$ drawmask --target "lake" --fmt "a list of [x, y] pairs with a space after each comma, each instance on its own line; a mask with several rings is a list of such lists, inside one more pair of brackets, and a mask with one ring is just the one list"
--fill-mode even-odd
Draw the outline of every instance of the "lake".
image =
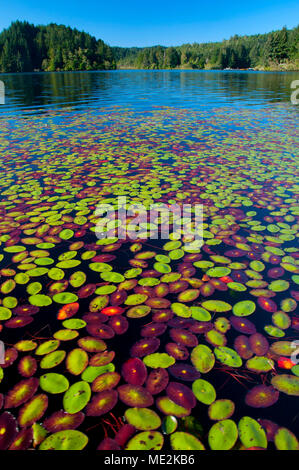
[[[0, 426], [7, 431], [0, 438], [0, 449], [38, 449], [167, 450], [294, 449], [298, 447], [298, 422], [299, 368], [297, 357], [299, 319], [297, 309], [299, 297], [298, 208], [298, 105], [291, 104], [291, 83], [299, 78], [298, 73], [239, 71], [127, 71], [33, 73], [0, 75], [5, 85], [5, 104], [0, 106], [0, 277], [0, 339], [5, 345], [5, 358], [0, 373], [0, 401], [6, 410], [0, 415]], [[167, 225], [171, 235], [162, 236], [162, 222]], [[198, 225], [197, 208], [203, 211]], [[180, 213], [188, 209], [190, 218]]]

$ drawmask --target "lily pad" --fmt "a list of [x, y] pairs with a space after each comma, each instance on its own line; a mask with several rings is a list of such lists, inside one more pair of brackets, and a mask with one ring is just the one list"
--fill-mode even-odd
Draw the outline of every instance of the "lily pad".
[[41, 389], [49, 393], [53, 394], [57, 394], [65, 392], [69, 387], [69, 382], [66, 377], [65, 378], [62, 374], [54, 373], [49, 373], [42, 375], [40, 378], [40, 385]]
[[239, 436], [240, 439], [245, 448], [258, 447], [263, 448], [267, 448], [267, 439], [265, 431], [259, 423], [251, 417], [246, 416], [241, 418], [238, 424]]
[[244, 300], [246, 301], [241, 301], [237, 303], [233, 306], [233, 314], [238, 317], [242, 317], [251, 315], [256, 310], [256, 306], [254, 302], [250, 300]]
[[232, 449], [236, 442], [238, 437], [238, 430], [237, 426], [234, 421], [229, 419], [225, 419], [215, 423], [211, 428], [208, 435], [208, 439], [209, 445], [212, 450], [228, 450]]
[[198, 438], [193, 435], [186, 432], [176, 432], [170, 435], [170, 443], [173, 450], [205, 450], [204, 446]]
[[55, 433], [47, 437], [39, 446], [39, 450], [81, 450], [85, 448], [88, 442], [88, 437], [80, 431], [76, 430], [64, 430]]
[[91, 392], [90, 387], [88, 383], [83, 381], [79, 381], [81, 382], [76, 382], [70, 386], [70, 387], [65, 393], [63, 397], [63, 409], [68, 413], [73, 414], [79, 411], [83, 410], [89, 401], [91, 396]]
[[215, 357], [212, 351], [208, 346], [201, 344], [200, 344], [193, 349], [191, 355], [191, 361], [194, 366], [199, 372], [203, 373], [207, 373], [211, 370], [213, 369], [215, 362]]
[[209, 382], [205, 380], [201, 379], [198, 379], [193, 382], [192, 386], [192, 390], [197, 399], [202, 403], [209, 405], [213, 403], [215, 401], [216, 397], [216, 391], [212, 384]]
[[242, 365], [242, 360], [238, 353], [234, 350], [228, 347], [222, 346], [214, 348], [214, 353], [217, 359], [224, 364], [229, 366], [232, 367], [241, 367]]
[[143, 360], [144, 364], [149, 367], [154, 369], [159, 368], [167, 368], [175, 363], [175, 359], [171, 356], [166, 353], [154, 353], [144, 357]]
[[130, 440], [127, 444], [125, 448], [127, 450], [139, 450], [143, 451], [150, 450], [161, 450], [163, 446], [164, 442], [164, 437], [160, 432], [156, 431], [146, 431], [139, 433], [132, 438]]
[[125, 417], [128, 423], [132, 425], [137, 429], [143, 431], [149, 431], [154, 430], [160, 427], [161, 423], [161, 419], [156, 412], [148, 408], [138, 408], [130, 408], [125, 411]]

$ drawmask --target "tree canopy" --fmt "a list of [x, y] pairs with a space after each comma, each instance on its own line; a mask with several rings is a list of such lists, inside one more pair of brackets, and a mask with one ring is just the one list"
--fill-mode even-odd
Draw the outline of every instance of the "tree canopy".
[[84, 32], [79, 31], [63, 25], [51, 24], [44, 26], [35, 26], [27, 22], [14, 21], [8, 29], [3, 30], [0, 36], [0, 72], [25, 72], [37, 70], [47, 71], [72, 70], [86, 70], [109, 69], [115, 68], [115, 62], [112, 49], [100, 39], [98, 40], [94, 37]]
[[248, 36], [240, 36], [236, 35], [227, 40], [219, 42], [185, 44], [175, 47], [166, 47], [159, 45], [145, 48], [135, 47], [130, 48], [118, 47], [111, 47], [87, 33], [62, 25], [53, 24], [36, 26], [25, 21], [16, 21], [0, 33], [0, 72], [26, 72], [38, 70], [45, 71], [59, 71], [113, 69], [117, 68], [162, 69], [184, 68], [199, 69], [236, 69], [257, 68], [274, 69], [283, 64], [285, 69], [299, 69], [299, 26], [289, 30], [285, 27], [280, 30], [268, 33]]

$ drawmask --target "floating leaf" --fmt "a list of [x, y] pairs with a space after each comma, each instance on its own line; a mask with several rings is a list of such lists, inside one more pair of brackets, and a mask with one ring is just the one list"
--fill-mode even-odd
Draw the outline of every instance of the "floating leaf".
[[153, 410], [146, 408], [130, 408], [125, 411], [125, 417], [128, 423], [132, 425], [137, 429], [143, 431], [149, 431], [154, 430], [160, 427], [161, 423], [161, 419]]
[[236, 442], [238, 437], [238, 429], [234, 421], [229, 419], [225, 419], [215, 423], [211, 428], [208, 435], [208, 439], [209, 445], [212, 450], [228, 450], [232, 449]]
[[260, 424], [255, 420], [250, 417], [246, 416], [241, 418], [238, 424], [239, 436], [242, 443], [246, 448], [257, 447], [263, 448], [267, 448], [267, 439], [266, 434], [264, 430]]
[[64, 430], [55, 433], [47, 437], [39, 446], [39, 450], [81, 450], [85, 448], [88, 442], [88, 437], [80, 431], [76, 430]]

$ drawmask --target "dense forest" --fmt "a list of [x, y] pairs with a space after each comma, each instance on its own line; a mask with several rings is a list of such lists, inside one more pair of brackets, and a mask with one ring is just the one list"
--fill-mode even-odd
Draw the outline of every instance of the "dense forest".
[[299, 26], [289, 30], [285, 27], [280, 30], [268, 33], [248, 36], [234, 36], [230, 39], [219, 42], [185, 44], [177, 47], [156, 46], [143, 48], [110, 47], [101, 40], [88, 34], [66, 26], [53, 24], [35, 26], [27, 22], [15, 21], [11, 26], [0, 33], [0, 72], [54, 71], [91, 70], [123, 68], [160, 69], [186, 68], [195, 69], [244, 69], [251, 68], [269, 70], [299, 70]]
[[234, 36], [228, 40], [220, 42], [184, 44], [178, 47], [167, 47], [157, 46], [145, 48], [112, 48], [117, 65], [122, 68], [162, 69], [177, 68], [208, 69], [240, 69], [253, 68], [269, 70], [274, 69], [299, 70], [299, 26], [291, 30], [284, 29], [268, 33], [248, 36]]
[[2, 31], [0, 35], [0, 72], [24, 72], [38, 70], [46, 71], [73, 70], [85, 70], [114, 69], [116, 66], [113, 54], [112, 49], [101, 40], [94, 37], [86, 33], [62, 25], [50, 24], [46, 26], [35, 26], [26, 22], [17, 21], [12, 23], [10, 27]]

